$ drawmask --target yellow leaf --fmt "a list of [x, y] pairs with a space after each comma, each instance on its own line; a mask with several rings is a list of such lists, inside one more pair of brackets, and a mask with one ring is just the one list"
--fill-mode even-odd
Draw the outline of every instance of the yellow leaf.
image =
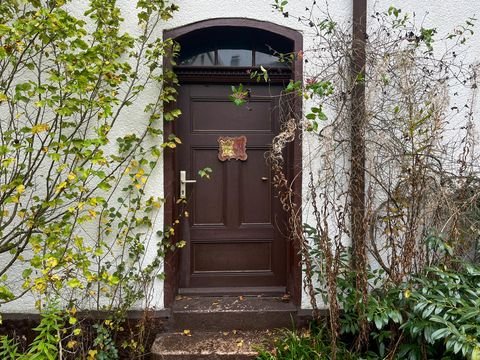
[[66, 348], [73, 349], [77, 343], [75, 340], [70, 340], [67, 344], [66, 346], [68, 347]]
[[25, 191], [25, 187], [22, 183], [20, 186], [19, 184], [16, 188], [17, 193], [20, 194], [24, 193]]
[[53, 257], [49, 257], [46, 262], [47, 267], [52, 268], [58, 265], [58, 261], [57, 259]]
[[43, 132], [48, 131], [50, 127], [49, 124], [42, 123], [40, 124], [34, 125], [31, 130], [31, 131], [33, 134], [37, 134]]
[[140, 168], [135, 176], [137, 178], [139, 178], [143, 176], [144, 174], [144, 170], [141, 168]]
[[177, 248], [181, 248], [185, 247], [186, 243], [185, 240], [182, 240], [177, 243]]
[[97, 350], [89, 350], [88, 353], [88, 359], [90, 360], [94, 360], [96, 356], [97, 352]]
[[183, 335], [186, 336], [192, 336], [191, 333], [192, 332], [188, 329], [184, 329], [186, 330], [183, 330]]
[[55, 191], [57, 193], [58, 193], [67, 186], [67, 182], [65, 181], [62, 182], [58, 185], [56, 186]]
[[411, 295], [411, 292], [408, 288], [406, 291], [405, 289], [404, 295], [407, 300]]
[[74, 173], [70, 172], [67, 177], [68, 179], [68, 180], [72, 181], [76, 179], [76, 175]]
[[0, 92], [0, 103], [9, 99], [8, 98], [3, 92]]
[[476, 346], [473, 350], [472, 352], [471, 359], [474, 360], [480, 360], [480, 347], [478, 346]]
[[42, 278], [39, 278], [35, 279], [35, 284], [34, 286], [36, 290], [40, 293], [42, 293], [46, 290], [46, 286], [47, 287], [44, 279]]

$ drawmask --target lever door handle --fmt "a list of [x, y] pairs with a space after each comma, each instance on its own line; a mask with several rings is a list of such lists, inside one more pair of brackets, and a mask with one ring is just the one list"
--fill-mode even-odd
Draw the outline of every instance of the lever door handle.
[[186, 192], [186, 184], [191, 183], [196, 183], [196, 180], [187, 180], [186, 177], [186, 172], [185, 170], [181, 170], [180, 173], [180, 197], [181, 199], [185, 199], [187, 195]]

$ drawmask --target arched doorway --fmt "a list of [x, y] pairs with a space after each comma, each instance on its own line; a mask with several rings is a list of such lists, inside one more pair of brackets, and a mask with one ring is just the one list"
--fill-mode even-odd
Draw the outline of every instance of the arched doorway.
[[[177, 41], [182, 47], [174, 69], [180, 84], [177, 105], [183, 113], [175, 123], [165, 127], [165, 137], [173, 133], [182, 139], [182, 146], [165, 156], [165, 186], [166, 202], [165, 223], [169, 224], [187, 211], [188, 219], [177, 233], [178, 240], [186, 240], [186, 247], [167, 256], [165, 267], [165, 303], [168, 307], [176, 294], [194, 295], [235, 295], [248, 294], [281, 295], [289, 293], [296, 304], [300, 303], [301, 273], [297, 252], [288, 238], [288, 222], [273, 188], [272, 173], [264, 157], [273, 138], [280, 131], [279, 110], [281, 106], [280, 93], [289, 81], [301, 79], [301, 62], [295, 56], [293, 62], [283, 61], [280, 54], [295, 54], [301, 50], [301, 37], [298, 32], [273, 24], [247, 19], [213, 19], [167, 31], [164, 35]], [[286, 171], [292, 180], [301, 167], [301, 145], [297, 140], [287, 151]], [[236, 106], [231, 102], [232, 86], [243, 85], [247, 100], [246, 106]], [[261, 66], [269, 70], [269, 83], [258, 82], [250, 76]], [[209, 180], [199, 175], [199, 171], [206, 168], [211, 171]], [[301, 184], [298, 180], [295, 185], [300, 202]], [[186, 208], [178, 207], [184, 197]]]

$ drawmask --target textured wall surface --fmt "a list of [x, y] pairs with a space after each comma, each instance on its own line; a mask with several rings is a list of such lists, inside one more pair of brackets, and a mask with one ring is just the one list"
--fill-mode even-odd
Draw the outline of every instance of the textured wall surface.
[[[312, 36], [308, 27], [305, 27], [292, 17], [286, 17], [271, 8], [271, 0], [180, 0], [175, 2], [181, 7], [174, 18], [166, 24], [164, 28], [173, 28], [207, 19], [232, 17], [257, 19], [267, 21], [297, 29], [304, 35], [304, 47], [307, 51], [312, 45]], [[394, 5], [408, 12], [415, 12], [417, 19], [421, 19], [429, 12], [429, 17], [425, 21], [426, 26], [438, 28], [441, 33], [452, 29], [455, 24], [464, 22], [466, 18], [476, 15], [480, 16], [480, 0], [448, 0], [442, 1], [426, 0], [422, 1], [414, 0], [370, 0], [369, 11], [385, 11], [390, 5]], [[146, 121], [142, 110], [159, 89], [152, 87], [147, 94], [136, 103], [122, 119], [122, 125], [118, 128], [119, 132], [130, 133], [134, 132], [138, 122]], [[330, 2], [328, 10], [336, 21], [347, 26], [352, 16], [352, 0], [335, 0]], [[135, 0], [118, 0], [119, 5], [126, 20], [124, 30], [134, 34], [138, 32], [136, 17]], [[3, 307], [1, 311], [22, 312], [30, 312], [34, 310], [32, 298], [26, 297]], [[300, 16], [305, 15], [306, 7], [311, 5], [312, 0], [291, 0], [288, 8], [289, 14]], [[159, 196], [163, 195], [163, 175], [160, 166], [156, 171], [156, 181], [150, 184], [149, 194]], [[159, 280], [151, 297], [151, 306], [159, 309], [163, 307], [163, 284]], [[473, 45], [468, 52], [467, 59], [472, 62], [480, 59], [480, 30], [471, 41]], [[78, 5], [72, 8], [78, 15], [83, 11], [86, 1], [76, 0]], [[155, 230], [163, 229], [163, 214], [159, 212], [155, 224]], [[308, 151], [319, 144], [314, 144], [306, 137], [304, 149]], [[146, 240], [152, 254], [156, 251], [154, 238]], [[304, 307], [309, 307], [308, 300], [304, 295], [302, 302]], [[307, 206], [304, 211], [304, 216], [308, 221], [309, 215], [309, 210]], [[326, 8], [323, 1], [317, 1], [319, 5]], [[163, 33], [159, 28], [158, 36]]]

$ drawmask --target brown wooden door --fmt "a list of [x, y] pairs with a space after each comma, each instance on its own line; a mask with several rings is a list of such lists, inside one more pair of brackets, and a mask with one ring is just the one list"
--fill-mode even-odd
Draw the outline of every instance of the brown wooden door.
[[[182, 227], [181, 237], [187, 241], [187, 245], [181, 252], [180, 293], [213, 292], [228, 293], [236, 290], [254, 293], [283, 292], [286, 284], [286, 257], [285, 218], [274, 192], [270, 167], [265, 160], [265, 154], [269, 149], [272, 139], [279, 132], [278, 109], [280, 86], [249, 86], [252, 94], [248, 104], [240, 107], [233, 104], [228, 98], [231, 93], [231, 85], [181, 85], [178, 103], [183, 115], [177, 122], [177, 134], [183, 141], [177, 152], [177, 180], [181, 169], [187, 171], [187, 179], [196, 179], [196, 184], [187, 184], [188, 224]], [[247, 139], [247, 161], [235, 160], [219, 161], [218, 156], [218, 138], [222, 136], [237, 137], [244, 135]], [[206, 167], [212, 168], [210, 179], [201, 178], [197, 171]]]

